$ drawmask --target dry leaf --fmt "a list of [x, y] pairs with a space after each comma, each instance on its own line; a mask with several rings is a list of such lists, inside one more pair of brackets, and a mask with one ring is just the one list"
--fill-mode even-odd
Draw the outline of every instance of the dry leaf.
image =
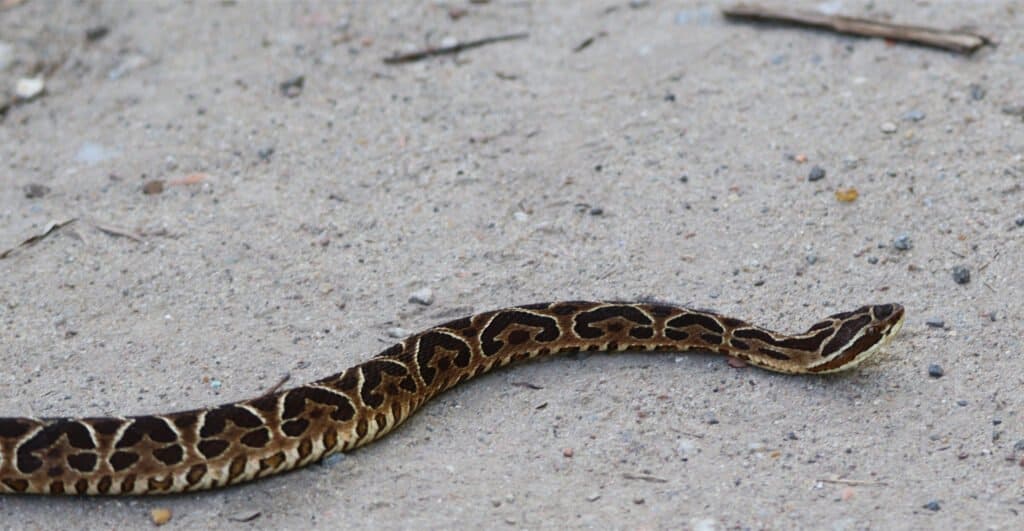
[[0, 259], [6, 258], [16, 250], [20, 248], [27, 247], [33, 245], [57, 230], [75, 221], [77, 218], [69, 218], [61, 221], [51, 221], [45, 226], [41, 232], [26, 239], [16, 246], [2, 251], [0, 251]]
[[853, 202], [858, 198], [859, 194], [856, 188], [851, 187], [851, 188], [840, 189], [836, 190], [835, 195], [836, 199], [841, 202]]
[[198, 184], [204, 181], [209, 178], [209, 175], [205, 173], [194, 173], [189, 175], [188, 175], [183, 178], [170, 181], [168, 184], [172, 186], [185, 185], [191, 185]]

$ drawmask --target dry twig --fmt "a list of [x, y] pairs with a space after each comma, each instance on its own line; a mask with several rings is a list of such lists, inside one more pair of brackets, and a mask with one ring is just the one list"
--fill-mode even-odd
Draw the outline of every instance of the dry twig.
[[454, 45], [435, 48], [428, 48], [413, 52], [394, 55], [383, 59], [384, 64], [399, 64], [417, 61], [424, 59], [441, 55], [452, 54], [490, 44], [504, 41], [524, 39], [528, 37], [528, 33], [511, 34], [484, 38], [476, 40], [458, 43]]
[[730, 7], [723, 8], [722, 13], [728, 17], [779, 22], [828, 29], [836, 32], [867, 37], [879, 37], [895, 41], [907, 42], [969, 54], [992, 42], [989, 38], [978, 34], [918, 26], [895, 24], [861, 18], [836, 15], [829, 15], [814, 11], [780, 7], [770, 7], [753, 4], [740, 3]]
[[45, 226], [41, 232], [30, 237], [13, 247], [0, 252], [0, 259], [4, 259], [11, 255], [16, 250], [34, 245], [49, 235], [55, 232], [59, 229], [75, 221], [78, 218], [69, 218], [61, 221], [51, 221]]

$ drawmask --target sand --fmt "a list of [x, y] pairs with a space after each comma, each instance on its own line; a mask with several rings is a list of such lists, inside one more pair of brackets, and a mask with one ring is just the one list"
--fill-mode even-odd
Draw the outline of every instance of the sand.
[[[907, 325], [878, 362], [835, 378], [792, 377], [731, 366], [712, 355], [587, 355], [542, 361], [487, 375], [443, 395], [386, 439], [329, 463], [223, 491], [146, 499], [0, 497], [0, 528], [146, 528], [154, 508], [172, 511], [165, 529], [370, 528], [1012, 529], [1024, 526], [1024, 370], [1020, 263], [1024, 263], [1024, 121], [1024, 11], [1014, 1], [828, 2], [846, 14], [983, 30], [1000, 42], [970, 57], [817, 31], [726, 22], [711, 2], [352, 2], [334, 5], [243, 2], [26, 2], [0, 9], [2, 88], [42, 71], [46, 92], [8, 108], [0, 124], [0, 249], [10, 248], [55, 221], [77, 220], [0, 261], [0, 416], [140, 414], [206, 406], [254, 396], [289, 374], [293, 384], [333, 373], [383, 350], [401, 330], [414, 331], [472, 311], [553, 299], [656, 298], [709, 308], [782, 330], [799, 331], [828, 314], [875, 302], [900, 302], [908, 309]], [[530, 37], [403, 65], [383, 64], [391, 53], [522, 31]], [[410, 294], [426, 288], [434, 295], [430, 306], [409, 302]], [[953, 279], [957, 265], [970, 270], [968, 284]], [[856, 201], [837, 201], [836, 192], [853, 188]], [[142, 193], [153, 180], [164, 181], [162, 193]], [[822, 180], [807, 179], [815, 165], [826, 171]]]

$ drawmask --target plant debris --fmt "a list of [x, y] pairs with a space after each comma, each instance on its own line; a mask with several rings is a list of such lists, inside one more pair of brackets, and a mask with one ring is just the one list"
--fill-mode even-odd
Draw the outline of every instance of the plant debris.
[[829, 15], [811, 10], [796, 9], [785, 7], [771, 7], [754, 4], [742, 3], [723, 8], [722, 12], [726, 17], [772, 22], [778, 22], [826, 29], [839, 33], [868, 37], [879, 37], [894, 41], [906, 42], [968, 54], [992, 42], [988, 37], [973, 33], [910, 25], [895, 24], [868, 19], [838, 15]]
[[401, 54], [397, 54], [383, 59], [384, 64], [400, 64], [418, 61], [428, 58], [442, 55], [451, 54], [478, 47], [499, 42], [524, 39], [528, 37], [528, 33], [523, 32], [484, 38], [451, 45], [434, 48], [430, 47], [417, 51]]
[[55, 232], [59, 229], [75, 221], [78, 218], [69, 218], [61, 221], [51, 221], [45, 225], [41, 232], [26, 239], [15, 246], [0, 252], [0, 259], [5, 259], [18, 249], [30, 247]]

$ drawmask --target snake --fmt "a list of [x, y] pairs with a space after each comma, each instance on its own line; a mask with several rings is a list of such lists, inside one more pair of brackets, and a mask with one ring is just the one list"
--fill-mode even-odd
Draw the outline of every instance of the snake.
[[408, 336], [375, 356], [341, 372], [304, 385], [214, 407], [157, 415], [65, 418], [0, 417], [0, 493], [60, 495], [145, 495], [191, 492], [233, 485], [299, 468], [339, 452], [347, 452], [378, 439], [395, 429], [435, 396], [460, 383], [510, 363], [560, 354], [589, 352], [700, 351], [727, 355], [766, 370], [792, 374], [825, 374], [852, 369], [877, 354], [903, 326], [904, 310], [900, 304], [876, 304], [829, 316], [799, 334], [780, 334], [716, 312], [657, 302], [561, 301], [504, 308], [462, 317]]

